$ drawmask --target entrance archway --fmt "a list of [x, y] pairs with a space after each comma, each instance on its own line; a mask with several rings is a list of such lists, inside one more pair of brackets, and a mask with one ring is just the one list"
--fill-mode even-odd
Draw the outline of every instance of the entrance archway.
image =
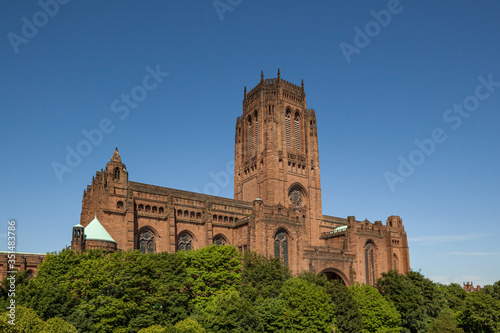
[[330, 281], [334, 280], [339, 282], [342, 284], [347, 286], [347, 279], [344, 274], [340, 271], [336, 269], [330, 268], [329, 268], [322, 271], [321, 274], [324, 274], [327, 278], [328, 281]]

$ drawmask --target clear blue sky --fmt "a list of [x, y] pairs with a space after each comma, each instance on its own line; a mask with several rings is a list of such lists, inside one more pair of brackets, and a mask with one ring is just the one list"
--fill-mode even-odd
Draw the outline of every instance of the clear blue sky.
[[[221, 0], [218, 13], [211, 1], [187, 1], [74, 1], [45, 8], [51, 15], [39, 13], [42, 9], [36, 1], [3, 1], [1, 5], [0, 82], [1, 183], [0, 196], [0, 247], [5, 251], [7, 220], [14, 217], [18, 222], [18, 251], [42, 252], [60, 250], [70, 244], [71, 227], [79, 222], [83, 192], [97, 170], [105, 167], [117, 145], [131, 180], [187, 190], [213, 190], [210, 173], [221, 173], [234, 156], [234, 126], [241, 109], [244, 85], [250, 90], [260, 79], [261, 69], [267, 78], [275, 77], [279, 66], [283, 79], [298, 84], [304, 78], [308, 107], [317, 110], [323, 205], [323, 214], [344, 217], [354, 215], [359, 220], [384, 221], [392, 214], [401, 216], [409, 238], [411, 267], [442, 283], [470, 281], [482, 285], [500, 280], [500, 211], [499, 147], [500, 75], [500, 3], [496, 1], [401, 1], [398, 6], [394, 1], [231, 1]], [[82, 131], [96, 129], [103, 119], [110, 119], [112, 129], [83, 157], [58, 179], [53, 167], [54, 162], [66, 165], [67, 146], [76, 150], [85, 137]], [[121, 95], [133, 93], [139, 99], [126, 118]], [[146, 82], [151, 91], [141, 87], [149, 69], [170, 73]], [[219, 196], [233, 197], [233, 180], [216, 188]], [[414, 162], [413, 170], [400, 166], [402, 159]], [[452, 108], [466, 102], [470, 111]], [[494, 82], [485, 86], [478, 77]], [[380, 13], [376, 24], [371, 12]], [[386, 180], [390, 171], [393, 189]], [[428, 144], [420, 149], [415, 140]], [[435, 130], [433, 149], [429, 143]]]

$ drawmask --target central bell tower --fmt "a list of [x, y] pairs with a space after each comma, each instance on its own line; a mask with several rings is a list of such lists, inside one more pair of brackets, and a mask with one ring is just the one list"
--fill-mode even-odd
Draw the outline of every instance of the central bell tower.
[[290, 209], [301, 209], [304, 213], [304, 222], [310, 229], [310, 235], [319, 235], [319, 225], [322, 218], [320, 174], [318, 142], [315, 111], [307, 108], [303, 82], [298, 86], [281, 79], [279, 68], [277, 78], [265, 79], [262, 71], [260, 82], [247, 93], [246, 86], [244, 92], [242, 116], [236, 119], [234, 193], [236, 200], [251, 201], [259, 197], [266, 204], [271, 206], [279, 204]]

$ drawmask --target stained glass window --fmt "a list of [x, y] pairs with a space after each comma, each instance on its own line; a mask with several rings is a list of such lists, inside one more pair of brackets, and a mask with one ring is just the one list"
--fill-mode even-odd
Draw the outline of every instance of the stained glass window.
[[154, 234], [148, 229], [144, 229], [139, 235], [139, 248], [142, 254], [143, 253], [154, 253], [155, 251], [155, 245]]
[[279, 230], [276, 234], [274, 243], [274, 247], [275, 257], [281, 259], [285, 266], [288, 266], [288, 238], [286, 232], [283, 230]]
[[188, 233], [184, 232], [178, 238], [178, 243], [177, 247], [178, 251], [187, 251], [192, 249], [192, 239], [191, 237]]

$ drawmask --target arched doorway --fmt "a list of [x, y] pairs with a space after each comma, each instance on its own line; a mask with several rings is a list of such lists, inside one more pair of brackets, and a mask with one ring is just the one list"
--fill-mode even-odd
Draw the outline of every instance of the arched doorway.
[[341, 283], [342, 284], [347, 286], [347, 279], [343, 273], [338, 270], [331, 268], [330, 268], [322, 271], [320, 274], [324, 274], [327, 278], [328, 281], [337, 281]]

